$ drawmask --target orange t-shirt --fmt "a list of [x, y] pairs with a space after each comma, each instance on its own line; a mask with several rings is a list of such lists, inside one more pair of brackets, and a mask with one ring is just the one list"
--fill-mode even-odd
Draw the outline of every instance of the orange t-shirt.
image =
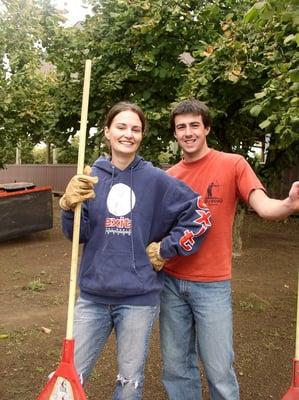
[[183, 160], [169, 169], [167, 173], [183, 181], [195, 191], [202, 195], [205, 202], [211, 211], [212, 219], [212, 225], [198, 252], [187, 257], [177, 256], [167, 262], [164, 268], [166, 273], [180, 279], [196, 281], [217, 281], [231, 279], [232, 239], [232, 227], [239, 197], [248, 203], [250, 192], [255, 189], [265, 189], [246, 160], [240, 155], [211, 150], [204, 157], [194, 162], [187, 163]]

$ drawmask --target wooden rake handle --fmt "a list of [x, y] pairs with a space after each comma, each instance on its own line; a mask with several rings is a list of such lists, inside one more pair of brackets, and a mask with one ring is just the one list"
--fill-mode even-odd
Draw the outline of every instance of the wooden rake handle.
[[[74, 216], [73, 237], [72, 244], [71, 267], [70, 274], [69, 295], [67, 319], [66, 339], [70, 340], [73, 336], [73, 331], [74, 311], [76, 295], [77, 273], [78, 266], [79, 248], [80, 218], [81, 220], [81, 203], [78, 203], [75, 209]], [[79, 140], [78, 160], [77, 167], [77, 174], [82, 174], [84, 167], [85, 148], [86, 142], [86, 134], [88, 111], [89, 95], [91, 71], [91, 60], [86, 60], [85, 64], [85, 68], [82, 103], [80, 127]]]

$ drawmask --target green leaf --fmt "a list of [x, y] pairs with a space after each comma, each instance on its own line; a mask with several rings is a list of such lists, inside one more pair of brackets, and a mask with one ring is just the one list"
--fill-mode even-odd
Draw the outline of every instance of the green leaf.
[[245, 14], [244, 18], [244, 22], [247, 23], [251, 22], [259, 17], [260, 14], [259, 11], [263, 11], [267, 3], [266, 1], [260, 1], [262, 2], [258, 2]]
[[250, 109], [250, 113], [253, 117], [257, 117], [260, 113], [262, 111], [262, 107], [260, 105], [256, 105]]
[[267, 93], [264, 91], [256, 93], [254, 95], [256, 99], [259, 99], [265, 97]]
[[245, 23], [249, 23], [253, 21], [258, 15], [257, 9], [256, 9], [254, 5], [245, 15], [244, 17], [244, 21]]
[[292, 69], [289, 73], [290, 78], [292, 82], [299, 82], [299, 68], [293, 70]]
[[267, 1], [260, 1], [262, 2], [258, 2], [253, 6], [258, 10], [263, 10], [266, 5], [267, 5]]
[[149, 90], [145, 90], [143, 93], [143, 98], [146, 102], [151, 96], [151, 91]]
[[282, 131], [283, 131], [285, 127], [284, 124], [280, 124], [276, 125], [275, 129], [275, 133], [280, 134], [281, 132]]
[[163, 68], [160, 68], [159, 70], [159, 74], [160, 78], [164, 79], [167, 75], [167, 70]]
[[299, 97], [295, 97], [291, 99], [290, 104], [293, 106], [299, 106]]
[[296, 131], [299, 132], [299, 118], [292, 118], [291, 121], [292, 128]]
[[203, 76], [202, 75], [199, 79], [198, 77], [198, 82], [202, 85], [204, 86], [208, 84], [208, 80]]
[[283, 43], [285, 44], [289, 44], [288, 43], [295, 40], [296, 38], [297, 37], [293, 34], [288, 35], [286, 38], [285, 38]]
[[299, 82], [296, 82], [292, 84], [290, 88], [290, 90], [297, 92], [299, 91]]
[[259, 124], [259, 127], [262, 129], [264, 129], [270, 126], [271, 125], [271, 121], [268, 119], [265, 120]]

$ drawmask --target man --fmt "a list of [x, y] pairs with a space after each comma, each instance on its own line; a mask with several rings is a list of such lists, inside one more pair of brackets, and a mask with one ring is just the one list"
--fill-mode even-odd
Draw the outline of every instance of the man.
[[267, 196], [263, 186], [245, 159], [239, 155], [220, 152], [208, 147], [207, 138], [211, 128], [211, 124], [208, 107], [202, 102], [195, 100], [188, 100], [180, 103], [174, 108], [170, 116], [171, 128], [177, 141], [183, 152], [183, 159], [167, 172], [187, 183], [192, 189], [201, 193], [212, 214], [213, 225], [199, 251], [187, 258], [177, 257], [165, 263], [165, 285], [162, 295], [160, 320], [161, 344], [163, 359], [163, 382], [170, 400], [201, 400], [201, 387], [198, 366], [198, 356], [203, 364], [209, 387], [211, 400], [239, 400], [239, 389], [233, 365], [234, 358], [232, 332], [231, 275], [232, 241], [232, 227], [237, 204], [239, 198], [248, 203], [261, 217], [269, 219], [282, 219], [299, 210], [299, 181], [293, 183], [288, 197], [283, 200], [272, 199]]

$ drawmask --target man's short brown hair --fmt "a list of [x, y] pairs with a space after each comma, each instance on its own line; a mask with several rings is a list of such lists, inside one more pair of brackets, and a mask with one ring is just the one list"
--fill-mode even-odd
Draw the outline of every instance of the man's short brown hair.
[[206, 129], [207, 128], [211, 127], [211, 119], [208, 106], [204, 103], [198, 100], [192, 99], [188, 99], [190, 100], [186, 100], [182, 101], [175, 106], [172, 110], [170, 116], [170, 127], [173, 133], [174, 131], [175, 133], [175, 117], [179, 115], [185, 114], [189, 114], [189, 113], [202, 116], [203, 123]]

